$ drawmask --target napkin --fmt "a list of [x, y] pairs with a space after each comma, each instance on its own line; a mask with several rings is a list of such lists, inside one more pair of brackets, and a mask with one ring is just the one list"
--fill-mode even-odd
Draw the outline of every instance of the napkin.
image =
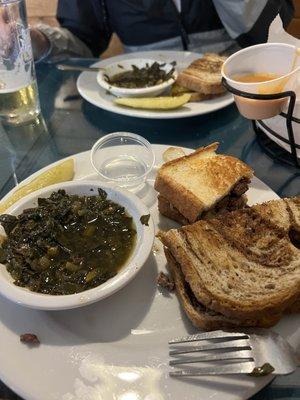
[[272, 22], [269, 27], [268, 38], [267, 42], [272, 43], [284, 43], [293, 45], [299, 48], [300, 48], [300, 40], [296, 38], [289, 34], [284, 30], [282, 21], [280, 15], [278, 14]]
[[[272, 43], [282, 43], [289, 44], [295, 46], [300, 50], [300, 40], [294, 37], [285, 31], [283, 25], [282, 21], [279, 15], [277, 15], [270, 25], [268, 33], [268, 38], [267, 42]], [[272, 129], [283, 137], [288, 140], [288, 135], [286, 125], [286, 121], [281, 116], [277, 116], [270, 119], [264, 121], [267, 126]], [[296, 94], [296, 102], [293, 114], [295, 117], [300, 118], [300, 70], [298, 74], [299, 75], [296, 86], [294, 90]], [[300, 145], [300, 124], [294, 122], [292, 123], [294, 134], [295, 142]], [[271, 135], [262, 127], [260, 127], [268, 136], [280, 146], [284, 148], [288, 151], [290, 151], [290, 146]], [[300, 53], [295, 63], [295, 67], [300, 67]], [[300, 150], [297, 148], [297, 154], [300, 159]], [[287, 112], [287, 109], [283, 110]]]
[[[280, 18], [279, 13], [272, 22], [269, 27], [267, 43], [283, 43], [293, 45], [299, 49], [295, 63], [295, 68], [300, 67], [300, 40], [294, 37], [285, 31], [283, 25], [281, 18]], [[297, 99], [300, 103], [300, 71], [299, 69], [298, 78], [294, 90], [296, 94]], [[300, 104], [295, 108], [294, 116], [296, 111], [299, 118], [300, 110]]]

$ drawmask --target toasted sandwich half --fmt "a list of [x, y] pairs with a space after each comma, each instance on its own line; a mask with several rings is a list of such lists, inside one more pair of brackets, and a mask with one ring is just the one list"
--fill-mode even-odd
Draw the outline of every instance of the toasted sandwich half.
[[221, 70], [222, 66], [226, 59], [226, 57], [217, 54], [211, 53], [206, 53], [203, 57], [192, 62], [189, 67], [180, 72], [175, 83], [191, 91], [201, 93], [204, 95], [210, 95], [224, 93], [226, 89], [222, 86], [221, 79]]
[[206, 147], [200, 148], [191, 154], [170, 161], [162, 165], [157, 174], [155, 185], [155, 189], [159, 192], [158, 199], [159, 212], [164, 215], [182, 224], [192, 223], [199, 219], [213, 217], [227, 211], [243, 208], [246, 204], [247, 199], [244, 194], [248, 189], [248, 185], [253, 175], [252, 169], [244, 163], [235, 157], [216, 153], [218, 147], [218, 143], [214, 143]]
[[160, 238], [164, 245], [169, 268], [173, 276], [178, 296], [187, 315], [195, 326], [207, 330], [240, 326], [267, 327], [274, 325], [285, 312], [299, 311], [300, 284], [300, 197], [271, 201], [245, 209], [227, 213], [221, 217], [209, 220], [202, 220], [190, 225], [160, 233]]
[[209, 100], [219, 96], [223, 94], [223, 91], [222, 93], [214, 94], [206, 94], [194, 91], [189, 89], [182, 86], [175, 82], [172, 86], [171, 91], [171, 95], [174, 96], [179, 96], [183, 94], [187, 93], [191, 95], [189, 102], [196, 102], [200, 101]]

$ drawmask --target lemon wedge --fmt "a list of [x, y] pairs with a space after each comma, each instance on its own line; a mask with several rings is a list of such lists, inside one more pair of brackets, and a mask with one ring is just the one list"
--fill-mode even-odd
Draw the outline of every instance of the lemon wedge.
[[4, 201], [0, 201], [0, 214], [2, 214], [11, 206], [16, 202], [25, 196], [35, 191], [56, 183], [58, 183], [72, 180], [74, 175], [74, 159], [68, 159], [53, 167], [37, 176], [37, 177], [28, 183], [20, 186], [20, 188], [15, 191]]
[[163, 110], [175, 109], [180, 107], [185, 104], [190, 100], [191, 94], [183, 94], [183, 95], [171, 97], [172, 96], [159, 97], [145, 98], [147, 97], [141, 98], [119, 98], [115, 99], [115, 103], [119, 105], [127, 106], [127, 107], [144, 109]]

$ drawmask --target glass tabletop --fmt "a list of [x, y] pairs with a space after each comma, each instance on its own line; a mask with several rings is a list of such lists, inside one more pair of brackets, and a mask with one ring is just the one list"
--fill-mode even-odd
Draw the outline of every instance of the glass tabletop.
[[[251, 122], [241, 117], [234, 105], [213, 113], [202, 116], [185, 119], [167, 120], [156, 120], [135, 118], [114, 114], [100, 109], [79, 98], [76, 88], [76, 81], [78, 73], [58, 71], [55, 64], [41, 64], [36, 67], [42, 111], [42, 115], [30, 124], [14, 128], [0, 125], [0, 199], [18, 183], [39, 169], [53, 162], [73, 154], [89, 150], [97, 139], [108, 133], [116, 131], [129, 131], [142, 135], [152, 143], [158, 143], [195, 148], [217, 141], [221, 144], [218, 151], [234, 155], [243, 160], [255, 170], [255, 175], [269, 186], [282, 197], [299, 194], [300, 170], [274, 160], [263, 151], [252, 128]], [[300, 373], [298, 369], [293, 375], [277, 378], [265, 389], [252, 398], [256, 400], [271, 399], [300, 399]], [[0, 383], [0, 399], [21, 399]], [[77, 65], [89, 65], [95, 60], [82, 60], [74, 59], [68, 62]]]

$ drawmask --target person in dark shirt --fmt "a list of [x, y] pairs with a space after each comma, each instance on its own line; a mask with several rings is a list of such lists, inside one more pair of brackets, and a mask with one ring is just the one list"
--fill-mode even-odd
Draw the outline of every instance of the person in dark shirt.
[[206, 52], [231, 53], [239, 48], [267, 41], [268, 26], [279, 12], [285, 27], [290, 22], [294, 11], [292, 0], [116, 0], [58, 0], [57, 18], [61, 27], [55, 28], [41, 24], [31, 30], [31, 34], [35, 59], [40, 59], [49, 57], [66, 56], [98, 57], [107, 47], [113, 32], [117, 33], [124, 47], [125, 52], [151, 50], [176, 50], [183, 49], [201, 53]]

